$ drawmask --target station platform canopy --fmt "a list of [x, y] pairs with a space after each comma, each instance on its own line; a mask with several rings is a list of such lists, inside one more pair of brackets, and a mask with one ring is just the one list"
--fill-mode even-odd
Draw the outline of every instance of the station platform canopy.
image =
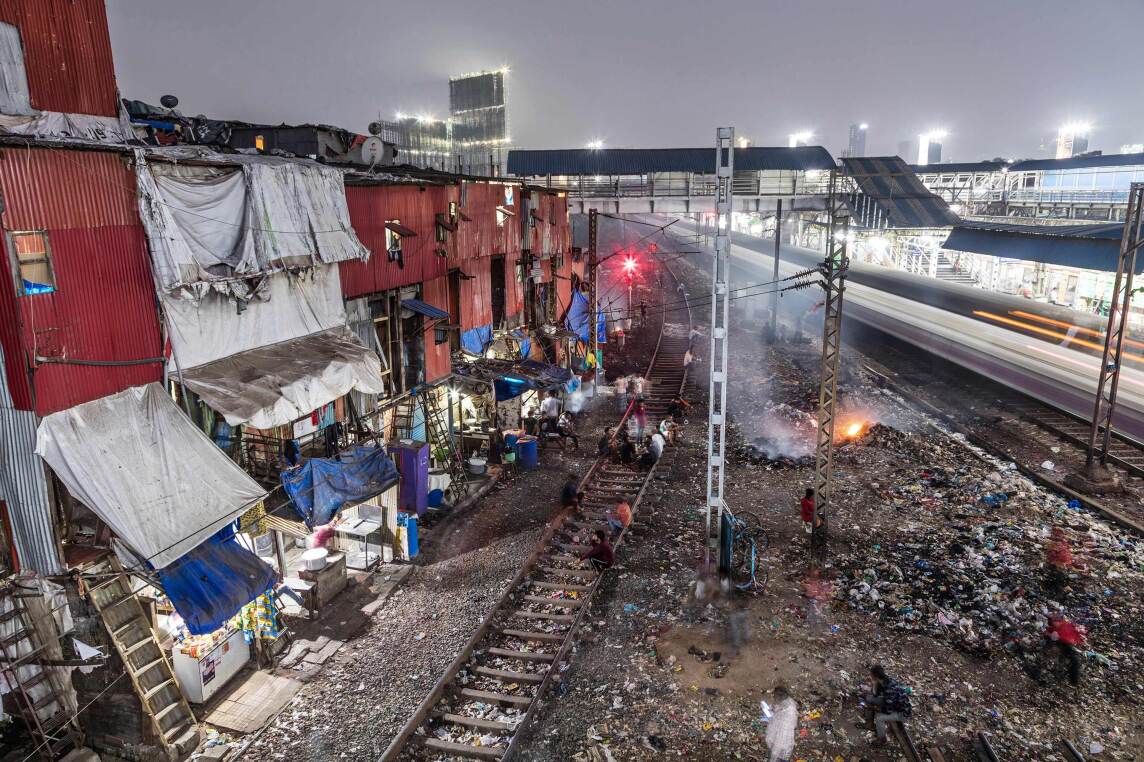
[[[1103, 271], [1115, 271], [1123, 233], [1123, 223], [1055, 225], [1046, 225], [977, 221], [966, 220], [954, 227], [943, 245], [944, 249]], [[1144, 257], [1137, 257], [1136, 272], [1144, 271]]]
[[874, 227], [896, 229], [917, 229], [950, 227], [959, 223], [960, 219], [949, 207], [948, 203], [923, 185], [911, 167], [898, 156], [881, 157], [842, 158], [844, 174], [853, 180], [860, 196], [864, 196], [876, 207], [877, 215], [863, 214], [858, 208], [867, 202], [863, 199], [851, 200], [854, 213], [853, 221], [860, 224], [863, 218], [875, 217], [880, 223]]
[[[510, 150], [506, 166], [508, 173], [520, 177], [586, 175], [619, 176], [674, 172], [715, 174], [714, 147], [704, 148], [619, 149], [574, 149]], [[832, 170], [836, 168], [835, 160], [822, 146], [800, 146], [796, 147], [752, 147], [735, 149], [734, 168], [736, 172], [787, 170], [791, 171]]]

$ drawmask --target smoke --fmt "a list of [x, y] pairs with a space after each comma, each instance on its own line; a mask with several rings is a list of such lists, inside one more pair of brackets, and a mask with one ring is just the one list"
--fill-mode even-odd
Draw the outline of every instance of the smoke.
[[746, 439], [752, 448], [770, 460], [790, 459], [795, 460], [813, 455], [815, 448], [815, 434], [817, 426], [815, 417], [784, 403], [767, 401], [762, 407], [761, 415], [751, 417], [750, 421], [753, 425], [744, 430]]

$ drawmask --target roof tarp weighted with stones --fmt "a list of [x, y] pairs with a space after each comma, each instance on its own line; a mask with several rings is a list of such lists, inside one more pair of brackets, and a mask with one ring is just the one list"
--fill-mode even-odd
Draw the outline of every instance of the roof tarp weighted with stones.
[[147, 384], [46, 416], [37, 430], [36, 453], [48, 463], [73, 496], [98, 515], [127, 546], [160, 570], [209, 539], [267, 493], [185, 416], [159, 384]]

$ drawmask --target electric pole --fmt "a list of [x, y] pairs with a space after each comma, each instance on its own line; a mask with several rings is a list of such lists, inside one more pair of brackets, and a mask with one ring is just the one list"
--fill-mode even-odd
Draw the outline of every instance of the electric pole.
[[1124, 228], [1110, 308], [1089, 436], [1089, 442], [1084, 472], [1069, 479], [1085, 490], [1096, 493], [1118, 489], [1119, 483], [1114, 473], [1107, 468], [1107, 463], [1113, 428], [1113, 419], [1123, 355], [1123, 342], [1128, 330], [1128, 319], [1132, 298], [1136, 254], [1141, 245], [1141, 227], [1144, 222], [1144, 183], [1133, 183], [1130, 188]]
[[597, 305], [598, 295], [598, 211], [592, 207], [588, 214], [588, 277], [589, 289], [588, 308], [589, 334], [588, 351], [592, 352], [594, 363], [594, 394], [599, 394], [601, 377], [601, 359], [599, 355], [599, 332], [598, 319], [599, 309]]
[[[716, 223], [711, 295], [708, 442], [705, 561], [709, 564], [713, 545], [716, 559], [722, 559], [721, 539], [724, 502], [725, 442], [727, 416], [727, 391], [728, 357], [727, 352], [729, 301], [728, 287], [731, 219], [733, 210], [732, 195], [734, 152], [734, 127], [716, 128]], [[716, 537], [712, 543], [712, 511], [715, 515]]]
[[832, 172], [827, 207], [829, 216], [825, 260], [821, 266], [825, 294], [816, 451], [815, 486], [815, 519], [813, 523], [811, 541], [812, 563], [818, 554], [825, 555], [828, 534], [827, 516], [833, 483], [834, 434], [841, 338], [841, 325], [845, 277], [848, 269], [847, 242], [849, 215], [837, 186], [838, 179], [837, 172]]
[[[782, 201], [780, 197], [776, 203], [773, 266], [773, 279], [776, 283], [779, 279], [782, 214]], [[774, 342], [777, 338], [777, 317], [779, 302], [779, 294], [777, 290], [771, 296], [771, 311], [768, 341]]]

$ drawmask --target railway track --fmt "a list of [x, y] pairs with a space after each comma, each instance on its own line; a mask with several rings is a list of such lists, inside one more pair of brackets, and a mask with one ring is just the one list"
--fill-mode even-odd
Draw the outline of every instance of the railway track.
[[[463, 648], [382, 755], [381, 761], [462, 759], [507, 760], [517, 751], [517, 740], [533, 718], [544, 695], [561, 669], [602, 576], [594, 570], [580, 567], [579, 553], [587, 549], [590, 536], [598, 529], [609, 531], [605, 513], [620, 500], [627, 500], [636, 515], [645, 490], [656, 468], [643, 472], [597, 459], [580, 484], [585, 496], [579, 511], [562, 515], [547, 528], [540, 543]], [[688, 344], [689, 325], [679, 336], [670, 333], [665, 313], [660, 335], [646, 375], [650, 382], [644, 401], [650, 421], [664, 417], [671, 398], [682, 391], [687, 378], [682, 359]], [[618, 553], [627, 534], [626, 528], [614, 544]], [[617, 425], [629, 425], [630, 406]]]

